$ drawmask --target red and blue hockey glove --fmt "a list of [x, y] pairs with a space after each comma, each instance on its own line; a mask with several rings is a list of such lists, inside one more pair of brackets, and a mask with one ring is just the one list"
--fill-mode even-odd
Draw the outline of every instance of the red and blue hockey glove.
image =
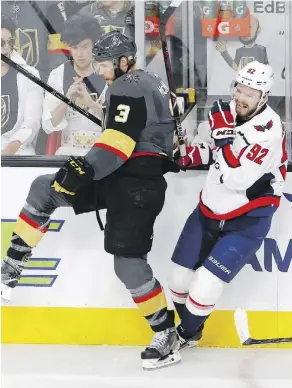
[[211, 137], [214, 139], [216, 147], [222, 147], [227, 144], [232, 144], [236, 134], [234, 117], [231, 111], [231, 107], [229, 102], [224, 102], [220, 99], [214, 103], [209, 113], [209, 123], [211, 130]]
[[178, 155], [176, 159], [178, 165], [182, 170], [193, 169], [198, 166], [207, 166], [211, 163], [212, 157], [212, 153], [210, 148], [206, 143], [202, 143], [200, 144], [196, 144], [191, 146], [187, 146], [186, 149], [187, 155], [183, 157]]

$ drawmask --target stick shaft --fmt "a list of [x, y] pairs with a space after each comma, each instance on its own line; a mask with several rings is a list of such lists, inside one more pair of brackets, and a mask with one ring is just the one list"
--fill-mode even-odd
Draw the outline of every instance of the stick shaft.
[[81, 108], [68, 98], [59, 92], [49, 85], [45, 83], [40, 79], [29, 72], [21, 66], [16, 63], [6, 56], [2, 54], [1, 55], [1, 60], [22, 74], [54, 96], [71, 107], [90, 120], [96, 124], [100, 126], [102, 125], [101, 121], [96, 117], [90, 113]]
[[170, 91], [170, 97], [173, 111], [173, 115], [175, 123], [178, 140], [179, 147], [181, 156], [186, 156], [186, 148], [184, 138], [184, 133], [182, 127], [176, 96], [176, 91], [173, 79], [172, 72], [170, 57], [167, 43], [166, 34], [166, 24], [169, 19], [173, 14], [182, 1], [173, 1], [163, 14], [160, 17], [160, 24], [159, 28], [160, 32], [160, 36], [164, 61], [168, 83]]

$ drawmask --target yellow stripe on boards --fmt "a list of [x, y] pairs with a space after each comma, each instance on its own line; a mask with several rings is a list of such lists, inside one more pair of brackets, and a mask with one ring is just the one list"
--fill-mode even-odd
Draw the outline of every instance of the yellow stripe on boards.
[[[99, 345], [103, 344], [116, 345], [147, 345], [151, 341], [153, 334], [146, 321], [141, 315], [139, 309], [131, 308], [119, 309], [107, 308], [28, 307], [21, 307], [3, 306], [2, 311], [2, 343], [39, 344], [84, 344]], [[233, 311], [220, 311], [214, 311], [206, 325], [203, 338], [200, 342], [200, 346], [213, 347], [240, 347], [233, 320]], [[253, 337], [258, 338], [283, 337], [292, 336], [292, 312], [267, 312], [256, 311], [248, 313], [250, 328]], [[280, 345], [269, 345], [268, 347], [292, 348], [292, 344], [282, 344]]]

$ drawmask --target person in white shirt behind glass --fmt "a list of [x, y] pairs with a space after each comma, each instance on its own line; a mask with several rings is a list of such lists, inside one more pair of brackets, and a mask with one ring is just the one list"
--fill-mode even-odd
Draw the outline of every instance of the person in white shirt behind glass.
[[[64, 27], [61, 36], [62, 41], [66, 43], [70, 50], [72, 59], [59, 66], [51, 72], [48, 80], [48, 84], [67, 97], [75, 103], [95, 116], [102, 119], [102, 107], [107, 87], [105, 80], [102, 77], [95, 73], [92, 64], [92, 49], [95, 42], [101, 34], [100, 28], [97, 24], [93, 17], [89, 17], [82, 15], [75, 15], [64, 23]], [[96, 124], [72, 108], [49, 93], [45, 94], [42, 124], [44, 131], [49, 134], [55, 131], [61, 131], [61, 144], [54, 154], [58, 155], [85, 155], [95, 142], [101, 133], [101, 127]]]
[[[35, 155], [35, 143], [37, 135], [41, 125], [43, 97], [43, 89], [1, 60], [1, 155]], [[1, 15], [1, 54], [5, 55], [31, 73], [39, 78], [39, 72], [32, 67], [27, 65], [24, 59], [13, 49], [15, 45], [15, 26], [12, 20], [4, 15]]]

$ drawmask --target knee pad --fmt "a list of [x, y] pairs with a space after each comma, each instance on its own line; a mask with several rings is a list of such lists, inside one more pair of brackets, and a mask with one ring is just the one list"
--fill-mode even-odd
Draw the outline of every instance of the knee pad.
[[189, 289], [189, 295], [186, 302], [186, 307], [192, 314], [202, 316], [207, 316], [214, 310], [215, 304], [221, 296], [224, 288], [225, 282], [220, 279], [204, 267], [200, 267], [197, 271], [195, 271], [193, 279]]
[[54, 209], [48, 209], [47, 204], [50, 200], [51, 184], [54, 178], [55, 174], [50, 174], [44, 175], [38, 177], [32, 182], [28, 196], [26, 202], [31, 206], [38, 211], [44, 211], [47, 213], [52, 213]]
[[189, 288], [194, 276], [194, 271], [188, 268], [182, 266], [171, 261], [171, 269], [168, 278], [168, 285], [172, 296], [172, 300], [176, 303], [184, 304], [186, 300], [189, 293]]
[[137, 257], [133, 258], [114, 255], [114, 269], [117, 276], [125, 285], [127, 289], [131, 292], [144, 285], [152, 281], [156, 282], [153, 278], [153, 274], [152, 270], [150, 266], [147, 262], [147, 256]]

